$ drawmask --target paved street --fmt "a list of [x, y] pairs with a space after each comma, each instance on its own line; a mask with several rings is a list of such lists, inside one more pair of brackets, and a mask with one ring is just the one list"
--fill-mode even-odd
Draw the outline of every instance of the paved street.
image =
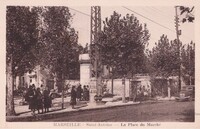
[[104, 109], [92, 111], [86, 111], [78, 112], [68, 115], [64, 117], [57, 118], [45, 120], [43, 121], [63, 121], [80, 122], [84, 121], [91, 122], [150, 122], [154, 121], [163, 122], [169, 122], [178, 121], [180, 122], [185, 121], [190, 122], [194, 121], [194, 102], [184, 102], [166, 101], [162, 101], [164, 102], [150, 103], [142, 104], [129, 106], [117, 107], [112, 108], [108, 109]]

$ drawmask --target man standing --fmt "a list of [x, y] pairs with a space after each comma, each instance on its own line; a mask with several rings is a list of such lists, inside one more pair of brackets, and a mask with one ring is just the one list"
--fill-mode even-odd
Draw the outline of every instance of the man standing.
[[50, 90], [49, 92], [48, 87], [45, 87], [47, 88], [43, 91], [44, 101], [44, 106], [45, 112], [49, 112], [49, 108], [51, 107], [52, 101], [50, 95]]
[[71, 95], [71, 99], [70, 104], [72, 107], [72, 109], [74, 109], [74, 105], [76, 105], [76, 95], [75, 86], [72, 86]]

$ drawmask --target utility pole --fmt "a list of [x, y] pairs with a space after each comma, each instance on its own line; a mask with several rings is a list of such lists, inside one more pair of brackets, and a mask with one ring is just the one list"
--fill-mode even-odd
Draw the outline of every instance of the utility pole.
[[90, 37], [91, 35], [90, 42], [91, 40], [90, 48], [91, 46], [90, 50], [91, 66], [91, 77], [95, 77], [96, 81], [96, 83], [97, 95], [101, 95], [102, 89], [102, 85], [101, 87], [102, 80], [101, 76], [102, 72], [102, 66], [100, 53], [101, 53], [100, 49], [99, 49], [97, 44], [98, 40], [98, 35], [101, 30], [101, 7], [99, 6], [92, 6], [91, 9], [91, 32]]
[[181, 87], [181, 64], [182, 66], [181, 59], [181, 46], [180, 42], [179, 37], [181, 34], [181, 30], [179, 30], [179, 25], [180, 27], [179, 23], [178, 12], [178, 7], [180, 6], [175, 6], [175, 26], [177, 39], [178, 45], [179, 60], [179, 85], [178, 90], [180, 93]]

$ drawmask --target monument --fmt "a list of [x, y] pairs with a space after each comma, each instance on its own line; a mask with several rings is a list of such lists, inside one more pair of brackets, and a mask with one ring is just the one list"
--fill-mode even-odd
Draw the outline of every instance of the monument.
[[81, 54], [79, 55], [80, 69], [80, 83], [82, 86], [85, 85], [90, 85], [90, 59], [89, 54]]

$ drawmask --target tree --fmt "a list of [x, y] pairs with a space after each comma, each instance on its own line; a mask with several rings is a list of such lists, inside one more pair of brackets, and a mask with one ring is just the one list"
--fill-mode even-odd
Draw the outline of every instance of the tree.
[[[151, 66], [151, 70], [150, 74], [152, 78], [152, 84], [155, 84], [151, 86], [156, 87], [155, 80], [155, 77], [157, 77], [161, 78], [163, 85], [167, 78], [171, 76], [179, 76], [180, 68], [181, 70], [181, 74], [180, 76], [186, 84], [190, 84], [189, 83], [194, 85], [195, 71], [195, 45], [192, 41], [191, 43], [187, 45], [183, 45], [178, 43], [177, 40], [169, 41], [169, 40], [166, 35], [162, 35], [160, 39], [156, 45], [152, 50], [148, 52], [148, 58]], [[174, 92], [174, 94], [176, 89], [178, 91], [179, 89], [175, 87]], [[159, 91], [160, 88], [158, 86], [157, 90]]]
[[121, 17], [121, 15], [116, 12], [113, 12], [113, 13], [109, 19], [107, 18], [105, 19], [104, 24], [103, 30], [99, 35], [99, 48], [101, 52], [102, 63], [108, 67], [112, 69], [113, 76], [117, 77], [121, 77], [125, 75], [131, 74], [132, 75], [136, 73], [143, 73], [146, 71], [142, 68], [144, 61], [145, 55], [144, 53], [145, 47], [146, 44], [147, 46], [150, 35], [148, 30], [146, 24], [144, 26], [140, 24], [138, 19], [132, 14], [132, 15], [127, 14], [125, 17]]
[[71, 29], [70, 21], [72, 17], [67, 7], [45, 7], [42, 14], [43, 20], [43, 26], [41, 30], [40, 45], [40, 54], [42, 58], [40, 58], [40, 62], [44, 68], [45, 67], [46, 67], [51, 70], [51, 71], [54, 75], [56, 79], [55, 78], [57, 87], [58, 85], [58, 90], [61, 91], [64, 84], [64, 80], [67, 79], [73, 78], [74, 74], [78, 74], [79, 72], [79, 66], [77, 65], [78, 61], [79, 51], [79, 46], [77, 43], [78, 36], [76, 31], [72, 27]]
[[148, 53], [149, 62], [151, 67], [150, 73], [152, 89], [152, 95], [167, 95], [167, 87], [170, 87], [171, 89], [171, 94], [173, 94], [177, 93], [178, 89], [178, 87], [176, 86], [172, 86], [168, 85], [167, 80], [169, 77], [174, 76], [178, 76], [179, 74], [180, 65], [181, 61], [179, 49], [179, 47], [181, 47], [183, 46], [176, 41], [178, 40], [170, 41], [166, 35], [162, 35], [156, 44], [156, 46], [150, 51]]
[[21, 75], [24, 73], [33, 69], [36, 63], [36, 58], [34, 54], [35, 48], [36, 43], [37, 45], [37, 35], [38, 37], [37, 28], [37, 14], [34, 12], [28, 7], [13, 6], [9, 6], [7, 7], [6, 20], [6, 65], [7, 63], [6, 71], [6, 75], [7, 79], [6, 82], [7, 92], [6, 97], [7, 101], [6, 102], [7, 106], [6, 111], [7, 115], [15, 115], [14, 106], [13, 93], [14, 79], [17, 75]]
[[175, 40], [170, 42], [166, 35], [162, 35], [160, 38], [160, 39], [154, 48], [150, 51], [149, 52], [149, 57], [152, 68], [152, 73], [151, 71], [152, 76], [158, 76], [166, 78], [170, 76], [177, 76], [179, 72], [180, 61], [179, 54], [179, 45], [177, 41]]
[[182, 75], [184, 80], [186, 84], [190, 85], [194, 85], [195, 79], [195, 43], [191, 41], [191, 43], [183, 46], [181, 50], [182, 62]]
[[111, 15], [109, 19], [107, 17], [103, 23], [104, 23], [103, 31], [99, 34], [99, 39], [98, 46], [101, 56], [103, 66], [104, 65], [106, 65], [109, 70], [110, 76], [112, 79], [112, 94], [113, 92], [113, 79], [115, 78], [127, 76], [125, 77], [132, 77], [136, 73], [144, 73], [145, 71], [142, 66], [143, 66], [145, 55], [144, 52], [145, 46], [146, 44], [147, 46], [150, 35], [145, 23], [144, 27], [133, 14], [131, 15], [128, 14], [122, 18], [121, 15], [114, 11], [112, 15]]
[[185, 15], [183, 19], [182, 20], [183, 23], [187, 21], [189, 22], [193, 22], [195, 19], [194, 15], [191, 13], [194, 12], [194, 6], [190, 8], [191, 7], [180, 6], [179, 8], [181, 12], [180, 13], [181, 15]]

